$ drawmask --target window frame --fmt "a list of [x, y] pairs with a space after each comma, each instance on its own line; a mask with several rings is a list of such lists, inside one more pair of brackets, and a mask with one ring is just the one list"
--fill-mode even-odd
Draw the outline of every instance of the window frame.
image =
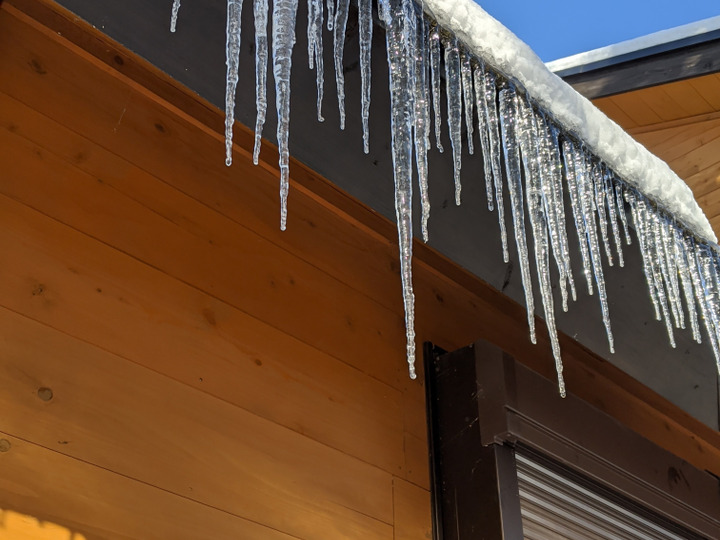
[[593, 406], [570, 393], [565, 400], [559, 397], [556, 385], [489, 343], [482, 341], [449, 354], [427, 342], [424, 353], [434, 540], [519, 539], [523, 537], [515, 453], [531, 456], [552, 468], [688, 538], [720, 538], [720, 483], [716, 477], [695, 467], [644, 438]]

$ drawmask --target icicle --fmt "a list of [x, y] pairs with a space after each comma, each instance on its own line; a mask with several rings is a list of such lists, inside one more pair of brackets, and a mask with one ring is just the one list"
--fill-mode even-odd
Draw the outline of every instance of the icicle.
[[289, 185], [289, 150], [288, 143], [290, 112], [290, 79], [292, 59], [292, 52], [295, 42], [295, 28], [298, 0], [275, 0], [273, 7], [273, 69], [276, 92], [276, 108], [278, 117], [277, 128], [277, 138], [279, 150], [279, 160], [280, 172], [281, 230], [285, 230], [287, 221], [287, 200]]
[[[716, 263], [716, 256], [708, 246], [701, 246], [697, 251], [697, 253], [704, 282], [705, 290], [705, 297], [708, 307], [708, 311], [710, 315], [710, 320], [714, 329], [717, 340], [720, 340], [720, 299], [719, 295], [720, 289], [720, 285], [718, 278]], [[720, 371], [720, 361], [718, 367]]]
[[593, 189], [591, 195], [594, 207], [598, 216], [602, 242], [605, 251], [609, 267], [614, 265], [613, 258], [608, 235], [608, 222], [605, 207], [605, 192], [603, 188], [604, 180], [604, 175], [602, 167], [599, 163], [592, 164], [592, 185]]
[[340, 129], [344, 131], [345, 125], [345, 95], [344, 82], [343, 61], [346, 27], [349, 11], [349, 0], [337, 0], [334, 25], [334, 58], [340, 121]]
[[468, 150], [470, 156], [474, 154], [473, 136], [474, 132], [474, 116], [473, 93], [472, 68], [469, 54], [463, 49], [461, 52], [461, 76], [463, 99], [463, 105], [465, 113], [465, 120], [467, 132]]
[[546, 219], [541, 182], [541, 170], [542, 166], [537, 145], [538, 140], [534, 123], [534, 117], [533, 112], [523, 96], [517, 96], [516, 101], [517, 107], [517, 133], [522, 153], [522, 160], [525, 172], [526, 194], [527, 205], [533, 236], [536, 267], [546, 323], [551, 343], [558, 379], [559, 393], [564, 398], [566, 394], [565, 385], [562, 374], [563, 369], [555, 319], [552, 287], [550, 275], [550, 264], [548, 234], [548, 224]]
[[437, 25], [433, 25], [431, 29], [429, 38], [430, 52], [430, 64], [432, 91], [432, 101], [434, 113], [434, 126], [436, 142], [436, 147], [441, 154], [444, 150], [441, 141], [441, 86], [440, 63], [440, 35]]
[[461, 182], [460, 177], [462, 149], [461, 125], [462, 121], [462, 94], [460, 70], [460, 58], [457, 37], [443, 38], [446, 81], [446, 91], [448, 111], [448, 126], [453, 153], [455, 193], [455, 205], [461, 205]]
[[570, 267], [569, 251], [565, 226], [564, 203], [562, 196], [562, 179], [557, 138], [553, 137], [545, 118], [530, 111], [532, 135], [537, 141], [540, 166], [540, 182], [543, 208], [546, 216], [552, 251], [559, 274], [559, 280], [563, 310], [568, 311], [568, 294], [566, 284], [569, 284], [573, 299], [577, 298]]
[[656, 320], [661, 321], [661, 315], [659, 301], [656, 292], [652, 270], [649, 247], [645, 244], [648, 232], [639, 207], [637, 196], [633, 190], [628, 190], [627, 196], [634, 223], [643, 262], [643, 269], [648, 287], [649, 294], [653, 304]]
[[662, 260], [665, 274], [664, 277], [669, 298], [672, 305], [676, 328], [685, 329], [684, 312], [681, 301], [678, 275], [677, 262], [675, 258], [675, 236], [671, 234], [669, 222], [663, 217], [657, 216], [655, 230], [660, 232], [660, 236], [656, 238], [662, 249]]
[[324, 122], [322, 114], [322, 103], [324, 95], [324, 71], [323, 48], [323, 5], [322, 0], [308, 0], [308, 26], [307, 30], [308, 40], [308, 55], [309, 69], [316, 69], [317, 103], [317, 121]]
[[618, 213], [616, 207], [616, 198], [611, 175], [605, 170], [603, 176], [603, 186], [605, 193], [605, 199], [607, 203], [608, 215], [618, 258], [619, 267], [624, 267], [624, 259], [618, 223]]
[[511, 203], [511, 207], [518, 255], [520, 259], [521, 275], [525, 296], [531, 343], [536, 343], [534, 312], [534, 302], [525, 227], [519, 151], [516, 136], [516, 124], [517, 116], [516, 93], [514, 87], [507, 84], [500, 91], [499, 99], [500, 107], [500, 123], [503, 141], [503, 148]]
[[232, 146], [234, 119], [235, 99], [236, 88], [239, 78], [239, 57], [240, 49], [242, 0], [228, 0], [227, 7], [226, 50], [226, 62], [227, 68], [225, 105], [226, 103], [225, 128], [226, 160], [226, 166], [232, 165]]
[[255, 130], [255, 137], [253, 155], [253, 164], [258, 165], [263, 127], [266, 119], [267, 103], [267, 73], [268, 51], [267, 22], [268, 23], [268, 0], [254, 0], [255, 41], [256, 45], [255, 57], [256, 61], [256, 108], [257, 112]]
[[576, 151], [573, 144], [569, 141], [565, 140], [562, 145], [566, 176], [572, 209], [583, 265], [583, 273], [585, 277], [589, 294], [593, 296], [592, 274], [590, 257], [586, 234], [586, 228], [584, 216], [580, 199], [578, 193], [578, 177], [581, 171], [576, 171], [574, 156]]
[[687, 260], [694, 291], [694, 294], [697, 304], [700, 308], [700, 312], [707, 335], [717, 363], [720, 362], [720, 352], [717, 337], [707, 301], [706, 292], [704, 285], [704, 281], [701, 273], [697, 256], [697, 245], [692, 238], [686, 236], [684, 240], [687, 256]]
[[671, 232], [674, 239], [674, 246], [675, 258], [681, 283], [692, 331], [693, 338], [697, 343], [701, 343], [701, 337], [698, 320], [695, 299], [693, 295], [693, 288], [692, 279], [688, 262], [688, 254], [686, 245], [683, 239], [682, 233], [678, 227], [672, 227]]
[[308, 65], [310, 70], [314, 69], [315, 39], [316, 34], [314, 27], [316, 3], [316, 0], [307, 0], [307, 26], [306, 30], [307, 36], [307, 43]]
[[421, 224], [423, 240], [428, 242], [428, 225], [430, 206], [428, 191], [428, 171], [427, 154], [429, 142], [429, 126], [428, 55], [427, 33], [423, 15], [419, 6], [416, 11], [416, 28], [414, 49], [415, 53], [414, 72], [414, 107], [415, 122], [414, 131], [416, 164], [422, 212]]
[[371, 50], [373, 23], [372, 18], [372, 4], [371, 0], [358, 0], [359, 14], [360, 56], [361, 78], [362, 112], [363, 146], [365, 154], [369, 154], [369, 111], [371, 99]]
[[412, 164], [413, 98], [414, 90], [412, 82], [413, 67], [410, 63], [410, 56], [407, 49], [409, 44], [405, 41], [406, 17], [410, 12], [406, 4], [410, 0], [379, 0], [386, 19], [386, 41], [390, 78], [392, 146], [395, 188], [395, 204], [400, 250], [400, 257], [407, 340], [407, 356], [410, 378], [416, 378], [414, 363], [415, 357], [414, 306], [414, 296], [412, 288]]
[[572, 272], [568, 236], [566, 225], [566, 220], [563, 185], [562, 162], [560, 155], [560, 147], [558, 131], [546, 118], [542, 117], [540, 119], [545, 131], [549, 156], [550, 170], [550, 195], [546, 201], [549, 210], [554, 214], [557, 240], [560, 257], [573, 301], [577, 300], [576, 288]]
[[480, 67], [481, 86], [476, 88], [478, 99], [478, 114], [483, 116], [488, 137], [490, 168], [494, 185], [503, 254], [503, 259], [505, 263], [509, 262], [507, 235], [505, 222], [503, 188], [503, 179], [500, 161], [500, 143], [499, 122], [497, 106], [497, 91], [495, 75], [485, 69], [484, 65]]
[[475, 97], [478, 114], [478, 128], [482, 154], [483, 158], [483, 166], [486, 188], [486, 193], [488, 210], [493, 211], [494, 207], [493, 182], [493, 172], [491, 162], [490, 146], [486, 114], [487, 109], [483, 76], [483, 69], [481, 65], [476, 65], [473, 70], [474, 90]]
[[171, 15], [170, 31], [174, 33], [176, 30], [177, 20], [181, 2], [180, 0], [173, 0]]
[[333, 31], [333, 27], [335, 18], [335, 0], [327, 0], [327, 6], [328, 16], [327, 27], [328, 31]]
[[617, 212], [621, 220], [622, 225], [626, 242], [626, 245], [631, 245], [632, 241], [629, 227], [625, 210], [624, 198], [623, 197], [624, 189], [623, 185], [619, 183], [615, 183], [615, 191], [617, 202]]
[[578, 191], [578, 199], [580, 203], [585, 226], [586, 240], [588, 245], [590, 258], [601, 307], [603, 320], [606, 330], [610, 352], [614, 354], [614, 341], [610, 323], [609, 310], [605, 285], [599, 244], [595, 219], [595, 210], [594, 206], [592, 168], [587, 162], [588, 158], [582, 152], [574, 152], [575, 171]]
[[713, 289], [709, 266], [710, 262], [708, 255], [693, 241], [691, 252], [694, 252], [694, 256], [691, 255], [691, 272], [695, 275], [693, 279], [696, 291], [696, 298], [701, 307], [702, 316], [704, 324], [719, 370], [720, 370], [720, 351], [718, 347], [718, 335], [717, 331], [720, 326], [720, 321], [718, 321], [717, 291]]
[[648, 260], [652, 278], [650, 284], [654, 288], [668, 335], [671, 346], [675, 348], [676, 346], [670, 312], [668, 306], [667, 297], [660, 269], [659, 261], [661, 255], [657, 246], [656, 238], [651, 215], [644, 197], [637, 197], [638, 216], [642, 224], [641, 227], [644, 237], [640, 245], [644, 244], [648, 252]]

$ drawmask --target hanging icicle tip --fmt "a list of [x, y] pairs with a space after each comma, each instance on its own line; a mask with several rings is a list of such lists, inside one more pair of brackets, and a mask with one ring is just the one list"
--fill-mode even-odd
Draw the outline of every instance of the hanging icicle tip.
[[180, 8], [181, 0], [173, 0], [171, 15], [170, 30], [172, 33], [176, 32], [177, 21], [178, 17], [178, 13]]
[[[597, 293], [611, 353], [615, 350], [602, 263], [625, 265], [622, 244], [631, 245], [628, 211], [636, 232], [649, 294], [657, 319], [664, 323], [671, 346], [675, 347], [675, 331], [689, 325], [694, 340], [701, 342], [701, 323], [720, 370], [720, 262], [708, 222], [692, 210], [678, 178], [668, 179], [668, 168], [654, 167], [641, 173], [660, 177], [666, 203], [668, 190], [681, 202], [667, 210], [641, 193], [642, 178], [634, 176], [632, 185], [617, 170], [636, 171], [637, 167], [616, 158], [625, 154], [614, 148], [604, 150], [616, 167], [580, 139], [588, 133], [597, 148], [626, 136], [580, 105], [556, 79], [546, 80], [541, 68], [524, 71], [522, 77], [512, 77], [512, 64], [500, 62], [492, 47], [505, 50], [509, 41], [503, 31], [494, 32], [505, 41], [482, 47], [447, 14], [455, 2], [444, 0], [424, 0], [423, 7], [451, 22], [444, 29], [411, 0], [378, 0], [378, 11], [385, 25], [391, 111], [393, 175], [409, 376], [415, 379], [415, 311], [412, 278], [412, 188], [413, 162], [417, 171], [422, 213], [421, 229], [424, 241], [428, 240], [430, 122], [434, 119], [435, 145], [442, 153], [441, 134], [441, 56], [444, 60], [448, 134], [452, 147], [456, 202], [460, 203], [460, 176], [464, 123], [468, 152], [472, 154], [476, 130], [481, 144], [488, 210], [497, 209], [503, 260], [509, 262], [505, 212], [505, 178], [527, 311], [530, 340], [535, 343], [535, 304], [526, 223], [529, 218], [537, 280], [562, 397], [565, 393], [550, 266], [554, 259], [563, 311], [578, 296], [571, 266], [567, 226], [574, 223], [588, 294]], [[272, 8], [272, 56], [276, 101], [280, 180], [281, 230], [286, 229], [289, 171], [290, 82], [298, 0], [274, 0]], [[341, 129], [346, 123], [343, 60], [349, 0], [308, 0], [308, 64], [316, 72], [318, 121], [323, 121], [321, 111], [324, 90], [323, 13], [327, 8], [327, 27], [333, 34], [333, 51]], [[236, 90], [239, 74], [242, 0], [227, 0], [225, 137], [227, 166], [232, 163], [232, 144]], [[252, 0], [255, 21], [256, 118], [253, 160], [257, 165], [267, 109], [268, 0]], [[362, 139], [364, 152], [368, 154], [371, 66], [372, 0], [357, 0], [360, 41]], [[574, 115], [597, 125], [591, 130], [576, 126], [564, 127], [562, 116], [574, 109], [582, 112]], [[552, 100], [543, 94], [550, 87], [564, 102], [559, 118], [553, 110]], [[180, 0], [174, 0], [170, 30], [175, 31]], [[479, 18], [491, 27], [498, 22], [485, 20], [482, 10], [472, 3], [467, 10], [482, 12]], [[505, 75], [488, 66], [486, 62], [509, 69]], [[648, 192], [658, 192], [657, 181], [650, 179]], [[531, 71], [541, 82], [526, 78]], [[489, 50], [480, 58], [477, 50]], [[566, 197], [571, 209], [564, 210]], [[652, 159], [638, 162], [653, 165]]]

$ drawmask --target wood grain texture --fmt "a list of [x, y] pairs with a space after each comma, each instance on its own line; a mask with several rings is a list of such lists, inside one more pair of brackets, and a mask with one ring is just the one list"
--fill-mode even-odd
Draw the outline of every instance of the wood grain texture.
[[216, 540], [220, 538], [256, 538], [260, 540], [291, 540], [293, 537], [162, 490], [55, 452], [0, 431], [0, 438], [9, 441], [10, 450], [0, 454], [0, 507], [28, 514], [40, 519], [45, 519], [84, 535], [89, 540], [124, 540], [133, 539], [166, 540], [170, 538], [181, 540]]
[[394, 540], [432, 540], [432, 534], [430, 516], [430, 495], [428, 491], [395, 477], [393, 484], [393, 493], [395, 520], [396, 525]]
[[[319, 527], [336, 538], [390, 538], [392, 521], [391, 476], [385, 472], [187, 386], [3, 309], [0, 322], [7, 336], [0, 346], [1, 369], [0, 408], [14, 410], [3, 422], [3, 429], [47, 448], [222, 511], [301, 538], [312, 538]], [[52, 399], [39, 392], [39, 388], [51, 389]]]
[[[394, 226], [301, 164], [292, 163], [291, 223], [286, 234], [277, 229], [277, 174], [273, 147], [265, 142], [260, 167], [250, 165], [251, 132], [236, 125], [235, 165], [230, 170], [222, 164], [222, 113], [47, 0], [5, 0], [0, 8], [0, 254], [1, 373], [0, 402], [5, 413], [0, 428], [12, 440], [12, 451], [0, 455], [9, 467], [0, 467], [0, 504], [49, 519], [94, 538], [326, 538], [405, 538], [428, 534], [427, 459], [422, 380], [412, 382], [405, 376], [402, 314]], [[549, 344], [539, 321], [537, 347], [528, 341], [524, 309], [425, 245], [414, 244], [418, 342], [428, 339], [449, 350], [485, 337], [551, 379], [554, 375]], [[633, 429], [702, 468], [720, 474], [720, 436], [563, 335], [566, 380], [576, 392]], [[54, 390], [50, 403], [37, 398], [40, 385]]]

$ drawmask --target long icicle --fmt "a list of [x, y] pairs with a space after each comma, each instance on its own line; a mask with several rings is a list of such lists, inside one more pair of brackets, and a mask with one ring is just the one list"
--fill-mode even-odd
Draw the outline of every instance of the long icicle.
[[485, 95], [484, 103], [486, 107], [484, 112], [490, 146], [492, 176], [495, 189], [495, 196], [504, 262], [509, 263], [509, 256], [505, 217], [503, 189], [503, 180], [500, 157], [501, 153], [500, 132], [500, 124], [497, 105], [498, 92], [496, 78], [494, 74], [488, 71], [482, 65], [482, 76]]
[[292, 52], [295, 42], [295, 28], [298, 0], [275, 0], [273, 6], [273, 69], [276, 93], [276, 106], [278, 119], [277, 126], [277, 138], [279, 150], [281, 219], [280, 227], [284, 232], [287, 222], [287, 199], [289, 187], [289, 140], [290, 104], [290, 78], [292, 62]]
[[362, 97], [361, 110], [363, 137], [363, 145], [364, 153], [369, 154], [369, 112], [371, 100], [371, 52], [373, 25], [372, 16], [372, 0], [358, 0], [358, 14], [360, 45], [361, 89], [361, 95]]
[[671, 230], [674, 240], [675, 259], [677, 262], [677, 266], [690, 322], [693, 338], [697, 343], [701, 343], [701, 337], [697, 313], [696, 301], [693, 292], [693, 286], [688, 261], [688, 256], [686, 246], [683, 240], [683, 234], [677, 226], [673, 226]]
[[179, 10], [180, 8], [181, 0], [173, 0], [171, 15], [170, 32], [176, 32], [176, 28]]
[[718, 348], [718, 329], [720, 329], [719, 312], [719, 308], [717, 304], [717, 291], [712, 281], [712, 277], [710, 267], [712, 263], [708, 250], [702, 248], [694, 243], [694, 250], [696, 270], [699, 275], [699, 280], [700, 290], [699, 299], [703, 308], [703, 317], [707, 334], [712, 346], [718, 368], [720, 371], [720, 351]]
[[395, 205], [400, 251], [401, 274], [405, 315], [407, 346], [407, 357], [410, 379], [416, 378], [415, 365], [414, 296], [412, 284], [412, 143], [414, 106], [413, 101], [414, 90], [412, 81], [413, 67], [410, 60], [407, 26], [411, 24], [407, 19], [411, 12], [410, 0], [380, 0], [382, 11], [386, 17], [386, 41], [390, 78], [392, 148], [395, 189]]
[[350, 0], [337, 0], [334, 25], [334, 60], [338, 102], [340, 121], [340, 129], [344, 131], [346, 118], [345, 109], [345, 94], [343, 64], [343, 59], [345, 40], [346, 27], [349, 13]]
[[226, 46], [226, 63], [227, 69], [226, 80], [225, 109], [225, 123], [226, 166], [230, 166], [232, 162], [232, 147], [236, 88], [239, 78], [239, 59], [241, 39], [241, 22], [242, 0], [228, 0], [227, 7]]
[[443, 37], [443, 41], [446, 81], [446, 92], [448, 112], [447, 119], [453, 154], [454, 181], [455, 187], [455, 205], [461, 205], [461, 181], [460, 177], [462, 152], [462, 95], [460, 57], [458, 39], [454, 37]]
[[622, 242], [619, 231], [617, 206], [612, 177], [606, 169], [604, 172], [604, 188], [607, 205], [609, 219], [618, 259], [618, 263], [620, 267], [624, 267], [624, 257], [622, 247]]
[[[555, 233], [550, 233], [558, 238], [553, 241], [558, 244], [556, 249], [554, 244], [553, 250], [562, 262], [563, 269], [560, 273], [567, 281], [573, 301], [577, 300], [577, 293], [571, 266], [571, 262], [565, 210], [562, 169], [561, 151], [558, 132], [556, 127], [550, 124], [547, 118], [542, 115], [538, 117], [538, 127], [544, 134], [546, 151], [548, 152], [548, 187], [543, 189], [546, 195], [545, 202], [548, 214], [553, 216]], [[566, 304], [562, 308], [567, 311]]]
[[488, 210], [494, 211], [493, 181], [494, 172], [492, 168], [491, 157], [491, 150], [488, 129], [488, 122], [486, 113], [487, 109], [484, 81], [483, 65], [475, 65], [473, 71], [474, 93], [478, 115], [478, 128], [482, 154], [483, 158], [483, 168], [486, 187], [486, 194]]
[[556, 192], [556, 184], [561, 184], [559, 165], [559, 155], [554, 156], [553, 139], [544, 118], [533, 110], [528, 103], [529, 114], [528, 128], [533, 139], [537, 141], [537, 149], [539, 164], [541, 201], [546, 220], [551, 250], [558, 270], [563, 312], [568, 310], [568, 297], [567, 284], [572, 284], [572, 275], [568, 276], [569, 268], [569, 256], [566, 258], [562, 239], [564, 231], [564, 222], [560, 223], [560, 213], [563, 207], [563, 202]]
[[415, 118], [414, 131], [416, 165], [418, 176], [418, 183], [421, 202], [421, 229], [424, 242], [428, 242], [428, 223], [430, 211], [430, 205], [428, 189], [428, 163], [427, 156], [429, 141], [429, 125], [428, 54], [428, 36], [421, 7], [416, 6], [416, 25], [414, 39], [414, 113]]
[[541, 170], [542, 166], [537, 144], [538, 140], [534, 124], [534, 113], [524, 97], [519, 94], [516, 98], [517, 110], [517, 123], [516, 132], [521, 150], [523, 167], [525, 171], [526, 201], [533, 237], [536, 267], [545, 318], [556, 368], [559, 392], [562, 398], [566, 396], [566, 391], [563, 376], [563, 370], [554, 312], [554, 305], [550, 272], [550, 264], [547, 217], [545, 213], [541, 183]]
[[440, 63], [441, 48], [440, 43], [440, 36], [438, 27], [436, 24], [431, 27], [429, 38], [431, 82], [432, 88], [432, 102], [434, 114], [434, 127], [436, 143], [436, 147], [441, 154], [444, 150], [441, 141], [441, 126], [442, 122], [441, 115], [441, 86]]
[[325, 121], [322, 115], [322, 105], [324, 94], [324, 70], [323, 47], [323, 4], [322, 0], [308, 0], [308, 27], [307, 31], [308, 41], [308, 60], [310, 69], [315, 69], [316, 73], [317, 101], [316, 107], [317, 111], [317, 119], [320, 123]]
[[268, 21], [268, 0], [254, 0], [255, 43], [256, 73], [256, 115], [255, 136], [253, 154], [253, 164], [258, 165], [263, 129], [266, 118], [267, 106], [267, 79], [268, 45], [267, 27]]
[[604, 183], [604, 175], [601, 163], [594, 163], [591, 168], [592, 173], [591, 178], [592, 184], [591, 197], [593, 201], [593, 206], [598, 217], [598, 223], [601, 235], [602, 244], [608, 261], [608, 266], [613, 266], [614, 262], [609, 239], [608, 230], [608, 221], [606, 211]]
[[[627, 192], [627, 197], [633, 220], [643, 262], [643, 269], [649, 293], [654, 309], [656, 320], [660, 321], [661, 317], [660, 304], [657, 295], [651, 265], [649, 247], [644, 243], [647, 236], [646, 226], [642, 218], [637, 197], [633, 189]], [[626, 226], [626, 231], [630, 228]]]
[[610, 352], [614, 354], [614, 341], [611, 326], [607, 296], [602, 265], [600, 246], [595, 219], [595, 212], [593, 192], [594, 188], [592, 167], [587, 161], [591, 158], [583, 152], [576, 152], [574, 158], [579, 200], [581, 205], [583, 218], [585, 222], [585, 230], [593, 272], [597, 289]]
[[474, 114], [472, 68], [469, 53], [462, 48], [460, 55], [461, 67], [461, 76], [463, 99], [463, 104], [465, 115], [465, 121], [467, 134], [468, 152], [472, 156], [474, 153], [474, 146], [473, 142], [474, 130]]
[[531, 343], [537, 343], [536, 336], [534, 314], [534, 301], [525, 226], [523, 195], [520, 166], [520, 155], [516, 135], [517, 109], [515, 88], [506, 83], [501, 89], [499, 94], [500, 114], [500, 123], [503, 141], [503, 148], [511, 203], [511, 207], [517, 248], [520, 261], [521, 275], [525, 296], [528, 323]]
[[563, 155], [563, 159], [565, 167], [565, 176], [568, 186], [571, 204], [583, 266], [583, 273], [585, 277], [589, 294], [593, 295], [592, 274], [589, 250], [585, 231], [586, 227], [581, 204], [578, 193], [578, 183], [577, 178], [579, 173], [576, 169], [574, 158], [575, 150], [573, 143], [565, 139], [562, 144]]
[[700, 308], [701, 318], [707, 334], [709, 342], [713, 351], [716, 361], [720, 364], [720, 351], [717, 336], [714, 330], [714, 326], [711, 313], [712, 307], [708, 305], [706, 294], [705, 283], [701, 273], [697, 255], [698, 248], [696, 242], [690, 237], [685, 237], [684, 241], [686, 249], [689, 270], [693, 286], [695, 298]]

